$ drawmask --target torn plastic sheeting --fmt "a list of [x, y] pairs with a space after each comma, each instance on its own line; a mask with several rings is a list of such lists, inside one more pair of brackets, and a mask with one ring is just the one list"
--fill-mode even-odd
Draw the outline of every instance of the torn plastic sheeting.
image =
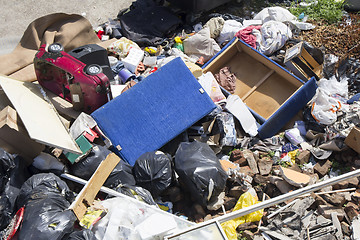
[[222, 112], [216, 116], [216, 120], [218, 127], [220, 131], [220, 137], [219, 144], [221, 147], [226, 146], [231, 146], [235, 147], [237, 143], [237, 136], [236, 132], [234, 119], [232, 114], [227, 112]]
[[213, 101], [213, 102], [221, 105], [222, 104], [226, 103], [226, 98], [224, 94], [223, 94], [219, 85], [214, 76], [211, 72], [207, 72], [207, 73], [201, 75], [198, 79], [199, 82], [206, 92], [210, 97]]
[[327, 92], [329, 96], [337, 95], [337, 94], [343, 97], [344, 98], [348, 98], [348, 82], [347, 78], [341, 78], [339, 82], [334, 75], [329, 79], [324, 79], [326, 78], [320, 79], [317, 83], [319, 88]]
[[133, 174], [136, 181], [136, 184], [146, 189], [151, 193], [154, 198], [156, 198], [165, 190], [169, 187], [172, 182], [172, 167], [171, 156], [167, 155], [160, 151], [154, 151], [145, 153], [138, 158], [135, 163], [133, 167]]
[[[221, 224], [221, 225], [227, 236], [229, 240], [236, 240], [237, 238], [237, 234], [236, 229], [239, 225], [247, 222], [251, 222], [260, 221], [263, 215], [263, 210], [258, 210], [247, 215], [231, 220]], [[242, 194], [239, 199], [234, 208], [233, 207], [233, 212], [243, 208], [245, 208], [258, 203], [257, 199], [249, 192], [245, 192], [247, 193]]]
[[223, 169], [219, 160], [212, 149], [205, 143], [194, 141], [196, 142], [184, 142], [179, 145], [175, 155], [175, 170], [179, 176], [179, 180], [184, 183], [191, 195], [201, 204], [205, 206], [219, 195], [224, 190], [227, 178], [228, 177], [226, 173]]
[[216, 40], [220, 45], [226, 41], [230, 41], [235, 35], [243, 26], [241, 23], [235, 20], [226, 20], [224, 23], [224, 25], [220, 34], [217, 38]]
[[[163, 230], [174, 230], [185, 229], [193, 224], [161, 210], [148, 205], [144, 205], [140, 202], [127, 200], [127, 199], [117, 197], [115, 198], [109, 199], [102, 202], [103, 206], [108, 209], [108, 214], [97, 223], [96, 223], [92, 229], [98, 239], [142, 239], [140, 232], [141, 230], [139, 226], [150, 217], [156, 214], [157, 216], [162, 215], [162, 218], [169, 219], [166, 221], [156, 221], [152, 222], [154, 231], [152, 234], [148, 234], [149, 239], [160, 239], [161, 235], [165, 234]], [[173, 224], [175, 221], [176, 225]]]

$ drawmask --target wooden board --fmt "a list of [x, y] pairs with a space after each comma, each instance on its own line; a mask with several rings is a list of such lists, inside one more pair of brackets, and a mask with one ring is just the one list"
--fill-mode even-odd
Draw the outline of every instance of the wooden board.
[[106, 158], [99, 166], [95, 172], [87, 183], [83, 188], [69, 208], [73, 211], [78, 219], [81, 220], [86, 212], [87, 208], [91, 206], [97, 194], [104, 183], [112, 171], [121, 159], [114, 153], [110, 153]]
[[81, 151], [75, 142], [70, 136], [68, 131], [64, 125], [54, 107], [47, 98], [45, 92], [39, 86], [29, 82], [21, 82], [5, 76], [0, 76], [0, 84], [9, 99], [19, 115], [30, 137], [36, 141], [46, 145], [59, 148], [74, 153], [81, 154]]
[[[43, 88], [47, 95], [58, 112], [64, 117], [69, 120], [74, 120], [79, 116], [81, 112], [79, 111], [74, 110], [73, 107], [72, 103], [71, 103], [57, 95], [48, 90], [44, 88]], [[37, 82], [34, 83], [38, 84]]]

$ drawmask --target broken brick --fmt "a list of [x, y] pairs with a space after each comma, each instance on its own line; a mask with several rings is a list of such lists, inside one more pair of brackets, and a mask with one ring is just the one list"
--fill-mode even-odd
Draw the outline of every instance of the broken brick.
[[229, 196], [234, 197], [237, 199], [245, 192], [248, 190], [246, 189], [245, 189], [241, 186], [236, 186], [232, 187], [229, 191]]
[[335, 184], [333, 185], [333, 189], [339, 189], [352, 188], [357, 187], [359, 183], [359, 179], [356, 177], [349, 179]]
[[307, 150], [301, 150], [299, 154], [295, 159], [296, 164], [300, 165], [304, 165], [304, 164], [308, 163], [311, 155], [311, 152]]
[[255, 174], [259, 173], [258, 166], [257, 168], [257, 163], [255, 159], [255, 157], [252, 151], [250, 150], [244, 150], [243, 153], [244, 158], [246, 159], [250, 168]]
[[267, 157], [262, 157], [264, 158], [259, 159], [258, 164], [258, 168], [261, 175], [269, 175], [272, 169], [273, 164], [273, 160], [271, 158]]
[[256, 175], [255, 174], [249, 166], [242, 166], [244, 167], [240, 167], [240, 173], [243, 173], [252, 177], [252, 176]]
[[284, 194], [285, 193], [287, 193], [293, 190], [293, 187], [287, 182], [281, 178], [280, 177], [272, 176], [270, 178], [270, 182], [276, 186], [280, 191], [280, 192]]
[[351, 221], [356, 217], [359, 215], [359, 211], [358, 211], [352, 206], [346, 206], [344, 209], [344, 210]]
[[345, 212], [344, 211], [341, 207], [337, 207], [328, 205], [319, 205], [318, 208], [318, 212], [323, 216], [328, 219], [331, 219], [331, 213], [336, 212], [338, 217], [339, 221], [341, 221], [343, 220], [345, 216]]
[[329, 203], [333, 205], [341, 207], [345, 204], [346, 200], [344, 196], [339, 194], [334, 194], [328, 195], [330, 194], [324, 194], [322, 197]]
[[341, 222], [341, 228], [344, 234], [348, 236], [350, 236], [351, 232], [349, 224], [348, 224], [345, 222]]
[[258, 184], [265, 184], [270, 183], [270, 177], [268, 176], [263, 176], [259, 174], [256, 174], [253, 178], [254, 182]]
[[238, 198], [229, 197], [225, 196], [224, 199], [224, 204], [223, 204], [226, 211], [230, 210], [234, 208], [238, 200]]
[[315, 164], [314, 168], [314, 172], [318, 173], [321, 178], [325, 176], [328, 172], [332, 165], [332, 162], [329, 160], [325, 160], [327, 161], [319, 161], [319, 162]]
[[359, 211], [360, 210], [360, 206], [359, 205], [352, 202], [348, 202], [346, 205], [347, 207], [350, 206]]
[[239, 164], [239, 166], [243, 166], [247, 165], [247, 160], [245, 159], [241, 150], [236, 149], [232, 151], [230, 157], [230, 161], [231, 161], [235, 163]]
[[237, 227], [237, 231], [252, 230], [256, 231], [258, 227], [258, 222], [246, 222], [242, 224], [241, 224]]
[[244, 237], [248, 240], [252, 240], [254, 237], [254, 233], [250, 232], [252, 231], [246, 230], [242, 232], [242, 237]]

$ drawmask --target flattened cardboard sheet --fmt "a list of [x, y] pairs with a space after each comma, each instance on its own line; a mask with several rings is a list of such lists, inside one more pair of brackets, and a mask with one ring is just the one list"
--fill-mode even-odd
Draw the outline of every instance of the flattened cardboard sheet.
[[68, 130], [66, 129], [54, 107], [50, 101], [45, 100], [45, 93], [40, 86], [37, 85], [30, 82], [21, 82], [5, 76], [0, 76], [0, 84], [9, 99], [15, 108], [21, 119], [30, 137], [36, 141], [46, 145], [56, 147], [71, 152], [79, 154], [82, 153], [78, 146], [69, 134]]

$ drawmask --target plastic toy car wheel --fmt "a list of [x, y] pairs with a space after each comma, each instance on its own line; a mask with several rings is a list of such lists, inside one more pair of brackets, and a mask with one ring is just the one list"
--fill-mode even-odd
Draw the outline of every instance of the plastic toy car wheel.
[[102, 69], [100, 65], [96, 64], [91, 64], [87, 66], [86, 66], [84, 70], [86, 74], [93, 75], [94, 75], [98, 74], [102, 72]]
[[55, 53], [63, 51], [63, 46], [61, 44], [57, 43], [52, 43], [54, 44], [49, 45], [48, 50], [48, 52]]

